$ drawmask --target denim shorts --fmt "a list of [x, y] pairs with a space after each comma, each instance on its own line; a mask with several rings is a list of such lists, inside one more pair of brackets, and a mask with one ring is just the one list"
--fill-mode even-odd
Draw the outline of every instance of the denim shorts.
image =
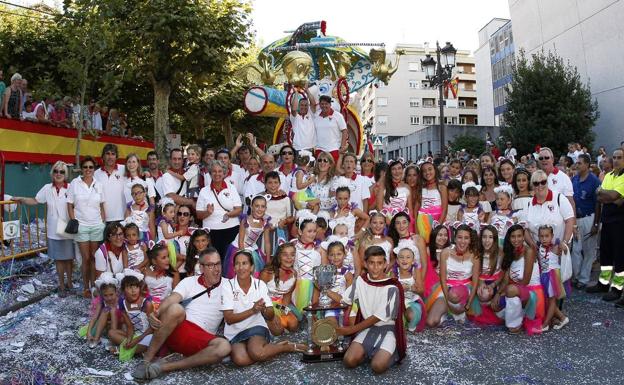
[[236, 343], [242, 343], [248, 340], [254, 336], [260, 336], [265, 338], [269, 343], [271, 340], [271, 336], [270, 332], [268, 328], [263, 326], [254, 326], [237, 334], [230, 342], [232, 345]]
[[104, 223], [93, 226], [87, 226], [80, 224], [78, 230], [75, 240], [77, 242], [89, 242], [87, 241], [96, 242], [101, 242], [103, 239], [103, 234], [105, 227]]

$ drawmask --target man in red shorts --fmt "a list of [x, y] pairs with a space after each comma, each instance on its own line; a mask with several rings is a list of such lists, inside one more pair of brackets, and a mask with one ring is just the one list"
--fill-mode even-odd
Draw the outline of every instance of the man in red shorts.
[[[159, 307], [158, 314], [154, 312], [150, 317], [149, 321], [154, 333], [148, 349], [144, 355], [144, 361], [131, 372], [135, 380], [150, 380], [158, 377], [163, 373], [205, 365], [209, 365], [219, 363], [231, 353], [231, 346], [226, 339], [216, 336], [217, 330], [223, 319], [223, 315], [220, 309], [222, 280], [221, 279], [221, 262], [220, 257], [216, 249], [210, 247], [199, 254], [199, 263], [202, 275], [187, 277], [176, 286], [171, 295], [164, 300]], [[156, 355], [164, 345], [168, 350], [184, 355], [184, 359], [172, 362], [154, 361]]]

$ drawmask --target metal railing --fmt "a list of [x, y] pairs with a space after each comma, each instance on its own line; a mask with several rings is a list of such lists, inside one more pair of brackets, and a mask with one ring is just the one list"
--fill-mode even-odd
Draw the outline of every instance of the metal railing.
[[32, 206], [28, 206], [16, 201], [8, 200], [0, 200], [0, 262], [33, 256], [41, 252], [47, 252], [47, 224], [46, 217], [47, 205], [44, 204]]

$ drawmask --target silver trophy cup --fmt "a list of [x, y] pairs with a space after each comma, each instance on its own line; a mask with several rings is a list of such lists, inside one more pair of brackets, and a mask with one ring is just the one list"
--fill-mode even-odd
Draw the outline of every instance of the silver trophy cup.
[[332, 265], [321, 265], [313, 268], [313, 275], [316, 285], [320, 291], [320, 294], [318, 306], [321, 307], [329, 307], [332, 302], [331, 298], [327, 295], [327, 291], [334, 285], [336, 272], [337, 271], [336, 266]]

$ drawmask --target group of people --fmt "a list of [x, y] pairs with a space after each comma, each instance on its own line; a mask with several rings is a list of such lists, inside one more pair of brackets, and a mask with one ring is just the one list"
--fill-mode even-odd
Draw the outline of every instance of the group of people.
[[0, 118], [14, 119], [52, 125], [56, 127], [69, 128], [76, 128], [80, 125], [84, 128], [95, 133], [103, 132], [109, 135], [132, 137], [132, 131], [128, 125], [126, 114], [114, 108], [110, 109], [106, 106], [102, 106], [92, 99], [88, 105], [81, 106], [78, 98], [65, 97], [59, 98], [49, 96], [36, 101], [28, 88], [28, 81], [18, 73], [12, 74], [8, 88], [3, 80], [4, 74], [0, 68]]

